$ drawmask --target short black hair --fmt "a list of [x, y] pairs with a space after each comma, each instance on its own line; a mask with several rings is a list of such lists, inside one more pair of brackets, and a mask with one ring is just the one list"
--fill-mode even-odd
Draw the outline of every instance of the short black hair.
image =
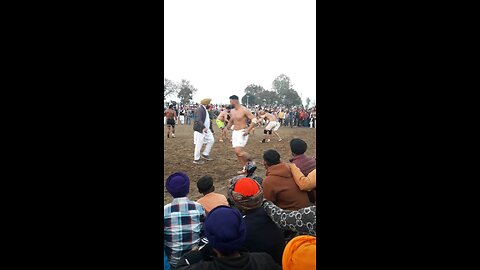
[[239, 99], [238, 96], [234, 95], [230, 96], [229, 99], [239, 100], [237, 99]]
[[280, 155], [276, 150], [270, 149], [268, 150], [266, 150], [263, 155], [263, 158], [266, 162], [268, 166], [270, 166], [275, 165], [280, 163]]
[[200, 193], [206, 192], [210, 190], [213, 186], [213, 178], [210, 176], [207, 175], [202, 177], [197, 181], [197, 187]]
[[305, 153], [307, 149], [307, 145], [305, 141], [301, 140], [302, 139], [295, 138], [290, 141], [290, 144], [291, 152], [296, 155], [300, 155]]
[[169, 105], [169, 109], [172, 109], [173, 107], [173, 105]]

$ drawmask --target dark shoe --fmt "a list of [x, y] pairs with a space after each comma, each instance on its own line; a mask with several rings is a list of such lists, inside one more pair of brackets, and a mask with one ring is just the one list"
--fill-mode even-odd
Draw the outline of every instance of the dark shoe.
[[206, 156], [202, 154], [201, 157], [206, 160], [208, 161], [212, 161], [214, 159], [209, 158], [209, 156]]
[[193, 163], [196, 164], [200, 165], [206, 163], [202, 160], [194, 160]]

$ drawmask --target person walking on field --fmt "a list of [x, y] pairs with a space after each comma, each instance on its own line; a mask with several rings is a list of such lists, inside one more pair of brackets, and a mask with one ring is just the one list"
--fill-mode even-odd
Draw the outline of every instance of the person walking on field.
[[226, 141], [227, 139], [226, 133], [223, 132], [223, 130], [228, 123], [228, 122], [230, 118], [230, 110], [231, 108], [232, 107], [228, 106], [222, 110], [218, 116], [216, 120], [216, 123], [218, 127], [221, 131], [220, 133], [221, 135], [220, 142], [224, 142], [224, 138]]
[[[222, 129], [225, 134], [233, 125], [232, 138], [232, 146], [239, 161], [242, 167], [246, 164], [248, 157], [248, 153], [244, 151], [244, 147], [245, 147], [248, 141], [248, 136], [250, 132], [254, 127], [257, 122], [257, 120], [250, 110], [246, 108], [239, 103], [238, 96], [232, 95], [230, 98], [230, 104], [234, 107], [230, 112], [231, 118], [226, 128]], [[251, 123], [247, 128], [246, 119], [251, 119]], [[241, 170], [238, 174], [244, 173]]]
[[[194, 159], [193, 164], [204, 164], [204, 161], [199, 158], [202, 158], [208, 161], [214, 160], [209, 157], [209, 154], [212, 148], [214, 143], [214, 139], [212, 125], [212, 121], [206, 107], [210, 104], [211, 98], [207, 98], [202, 100], [200, 105], [195, 112], [195, 119], [193, 127], [194, 131], [194, 145], [195, 143]], [[206, 146], [202, 155], [200, 154], [202, 147], [205, 142]]]
[[167, 138], [170, 138], [170, 128], [172, 128], [172, 138], [175, 138], [175, 124], [177, 116], [175, 110], [173, 110], [173, 105], [169, 105], [169, 107], [165, 112], [166, 121], [167, 125]]

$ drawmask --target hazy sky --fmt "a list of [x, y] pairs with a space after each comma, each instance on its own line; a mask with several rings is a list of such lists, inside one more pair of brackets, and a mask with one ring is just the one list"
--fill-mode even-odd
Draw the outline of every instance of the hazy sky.
[[302, 97], [305, 102], [307, 97], [315, 101], [316, 77], [316, 27], [315, 0], [164, 0], [165, 21], [164, 28], [164, 73], [165, 78], [175, 81], [186, 79], [199, 90], [194, 97], [195, 103], [205, 97], [210, 97], [214, 103], [228, 103], [228, 96], [235, 94], [242, 98], [245, 87], [250, 84], [259, 84], [270, 91], [275, 77], [283, 73], [290, 77], [293, 87]]

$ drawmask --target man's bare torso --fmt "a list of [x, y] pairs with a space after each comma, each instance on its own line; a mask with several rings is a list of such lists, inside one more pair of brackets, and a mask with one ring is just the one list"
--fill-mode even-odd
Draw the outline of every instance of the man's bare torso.
[[165, 115], [167, 119], [173, 119], [176, 115], [175, 111], [171, 109], [168, 109], [165, 111]]
[[223, 122], [227, 122], [227, 118], [228, 112], [225, 110], [221, 112], [217, 118], [219, 120]]
[[276, 121], [276, 117], [271, 114], [267, 112], [264, 112], [266, 113], [259, 117], [267, 119], [269, 121]]
[[237, 109], [232, 109], [230, 113], [231, 117], [232, 122], [233, 120], [234, 130], [238, 130], [245, 129], [247, 126], [246, 121], [248, 117], [247, 115], [248, 111], [247, 110], [244, 106], [241, 106]]

